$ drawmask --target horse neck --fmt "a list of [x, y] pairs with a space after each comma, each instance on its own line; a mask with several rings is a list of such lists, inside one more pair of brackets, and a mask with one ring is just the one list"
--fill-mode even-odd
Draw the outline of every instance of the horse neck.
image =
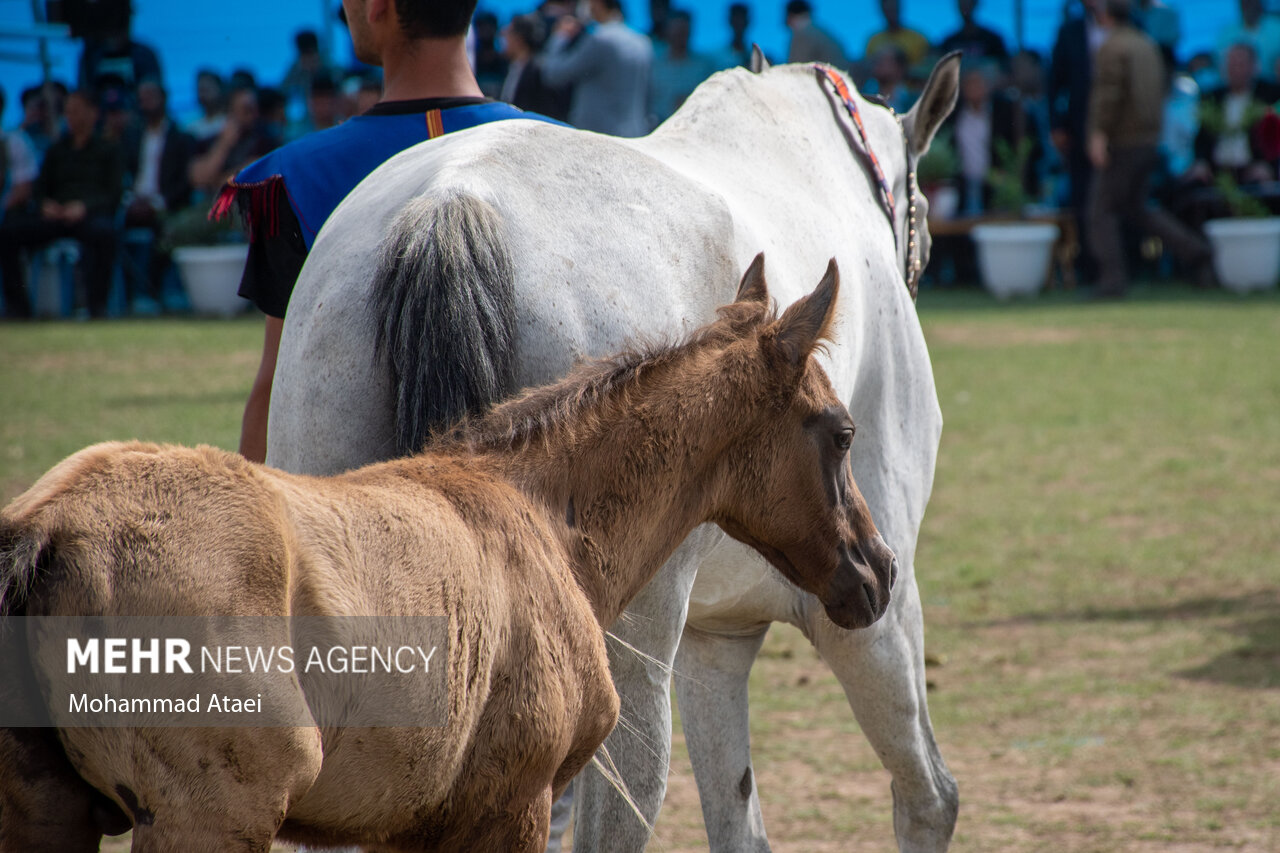
[[565, 547], [576, 580], [586, 594], [602, 627], [608, 628], [696, 526], [714, 517], [718, 487], [717, 464], [723, 451], [745, 426], [741, 410], [746, 388], [699, 378], [674, 378], [671, 370], [656, 369], [627, 389], [618, 392], [510, 454], [504, 463], [509, 477], [544, 506]]

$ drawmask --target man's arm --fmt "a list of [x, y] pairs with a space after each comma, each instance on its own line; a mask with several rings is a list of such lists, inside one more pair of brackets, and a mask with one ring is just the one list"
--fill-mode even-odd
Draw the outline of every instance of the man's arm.
[[605, 59], [603, 48], [598, 39], [589, 34], [582, 36], [575, 44], [569, 45], [570, 37], [559, 30], [548, 43], [548, 48], [542, 59], [543, 81], [552, 86], [565, 86], [591, 76], [598, 70]]
[[262, 356], [246, 404], [242, 422], [242, 430], [239, 448], [241, 455], [253, 462], [265, 462], [267, 446], [267, 432], [271, 392], [283, 325], [283, 318], [267, 316], [266, 321]]

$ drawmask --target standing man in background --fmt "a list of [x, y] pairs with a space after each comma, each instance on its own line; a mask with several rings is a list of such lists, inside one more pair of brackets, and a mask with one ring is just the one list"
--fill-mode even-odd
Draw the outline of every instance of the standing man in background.
[[1206, 240], [1157, 207], [1149, 207], [1149, 178], [1159, 163], [1158, 145], [1162, 127], [1166, 74], [1160, 50], [1150, 38], [1131, 24], [1131, 0], [1101, 0], [1098, 20], [1109, 33], [1096, 55], [1096, 70], [1088, 113], [1088, 153], [1096, 170], [1090, 206], [1091, 239], [1100, 274], [1095, 295], [1101, 298], [1119, 298], [1125, 296], [1127, 280], [1121, 227], [1126, 220], [1159, 237], [1202, 285], [1212, 281], [1211, 250]]
[[568, 122], [578, 128], [623, 137], [637, 137], [648, 133], [647, 105], [653, 50], [650, 39], [626, 26], [620, 0], [589, 0], [590, 16], [597, 26], [583, 34], [583, 23], [570, 14], [562, 17], [557, 23], [542, 61], [543, 81], [554, 87], [574, 86]]

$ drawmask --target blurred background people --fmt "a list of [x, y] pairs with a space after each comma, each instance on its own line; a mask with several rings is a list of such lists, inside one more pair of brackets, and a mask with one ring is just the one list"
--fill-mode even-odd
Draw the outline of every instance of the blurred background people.
[[89, 314], [93, 317], [105, 317], [116, 248], [115, 214], [122, 194], [122, 160], [118, 146], [103, 139], [95, 128], [100, 114], [94, 97], [79, 89], [68, 96], [65, 104], [66, 134], [51, 146], [45, 157], [33, 189], [35, 211], [31, 216], [15, 217], [0, 224], [0, 264], [7, 317], [28, 318], [32, 314], [23, 267], [23, 252], [62, 238], [72, 238], [80, 244], [83, 259], [84, 283]]
[[672, 9], [667, 17], [665, 50], [657, 51], [652, 65], [649, 92], [649, 116], [651, 125], [655, 127], [674, 113], [697, 86], [717, 70], [711, 57], [690, 50], [689, 45], [692, 28], [692, 15], [684, 9]]
[[543, 81], [552, 86], [573, 86], [569, 123], [576, 127], [617, 136], [632, 137], [644, 135], [650, 129], [647, 115], [648, 89], [654, 52], [649, 39], [626, 25], [620, 0], [589, 0], [588, 6], [594, 27], [584, 32], [584, 23], [569, 14], [559, 19], [543, 59]]
[[837, 39], [813, 21], [813, 9], [808, 0], [789, 0], [785, 7], [785, 24], [791, 35], [787, 62], [823, 62], [842, 69], [847, 67], [849, 63], [844, 49]]
[[504, 52], [508, 63], [508, 70], [500, 94], [501, 99], [521, 109], [536, 112], [561, 121], [568, 120], [571, 90], [550, 86], [544, 81], [541, 69], [541, 60], [538, 55], [546, 40], [545, 24], [537, 14], [515, 15], [503, 31]]
[[886, 26], [867, 40], [865, 56], [872, 56], [885, 46], [894, 45], [900, 48], [906, 56], [909, 67], [913, 68], [925, 62], [930, 52], [930, 46], [927, 38], [919, 32], [904, 26], [901, 21], [901, 9], [900, 0], [880, 0], [880, 8]]

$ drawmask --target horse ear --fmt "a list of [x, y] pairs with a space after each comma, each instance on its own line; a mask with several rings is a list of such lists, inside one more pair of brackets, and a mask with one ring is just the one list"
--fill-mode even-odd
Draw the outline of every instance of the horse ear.
[[767, 286], [764, 275], [764, 253], [760, 252], [755, 257], [741, 279], [734, 303], [747, 302], [767, 303], [769, 298]]
[[938, 61], [931, 73], [917, 101], [902, 121], [911, 151], [917, 157], [923, 156], [928, 150], [937, 130], [954, 109], [958, 94], [961, 51], [953, 51]]
[[775, 328], [775, 338], [778, 346], [787, 361], [794, 366], [801, 366], [822, 340], [828, 339], [835, 314], [835, 308], [839, 287], [839, 274], [836, 260], [832, 257], [823, 278], [814, 291], [789, 307], [777, 322]]
[[753, 43], [749, 69], [754, 73], [759, 73], [770, 68], [770, 64], [758, 44]]

